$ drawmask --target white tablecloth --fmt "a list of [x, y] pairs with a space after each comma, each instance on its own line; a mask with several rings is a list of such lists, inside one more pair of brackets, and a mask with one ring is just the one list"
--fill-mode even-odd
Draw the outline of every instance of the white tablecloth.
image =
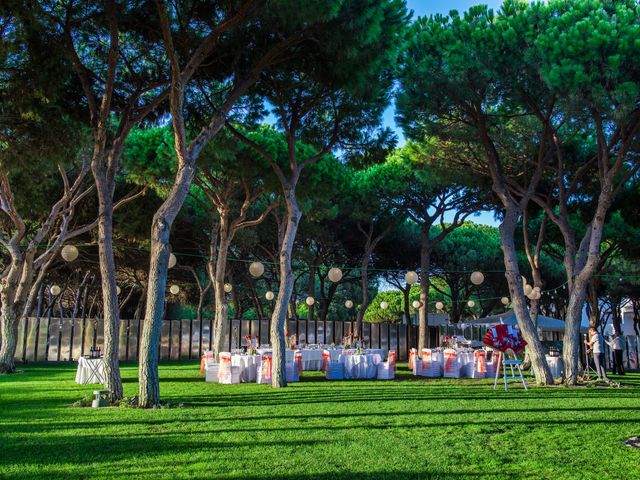
[[104, 383], [104, 368], [103, 359], [91, 359], [80, 357], [78, 361], [78, 367], [75, 380], [77, 384], [100, 384]]
[[370, 354], [356, 355], [340, 354], [337, 360], [344, 365], [344, 369], [345, 379], [375, 378], [377, 372], [377, 365], [382, 362], [382, 357], [378, 354]]
[[551, 371], [553, 378], [557, 378], [562, 377], [563, 367], [562, 357], [554, 357], [546, 355], [546, 359]]
[[260, 355], [232, 355], [231, 360], [231, 364], [240, 368], [240, 381], [244, 383], [255, 382], [257, 374], [257, 368], [260, 364], [261, 359]]

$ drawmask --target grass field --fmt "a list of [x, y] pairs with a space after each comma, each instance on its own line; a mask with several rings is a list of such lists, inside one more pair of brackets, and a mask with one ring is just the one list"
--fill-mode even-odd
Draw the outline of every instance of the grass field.
[[[623, 388], [540, 388], [493, 391], [488, 380], [415, 380], [405, 373], [396, 381], [325, 382], [319, 374], [306, 374], [303, 382], [281, 390], [255, 384], [229, 385], [207, 384], [199, 377], [196, 363], [165, 363], [160, 367], [162, 398], [187, 404], [184, 408], [168, 408], [148, 411], [129, 408], [92, 409], [69, 406], [94, 388], [74, 384], [75, 365], [26, 365], [22, 374], [0, 377], [0, 478], [168, 478], [312, 479], [535, 478], [553, 479], [592, 478], [640, 479], [640, 451], [623, 445], [624, 438], [640, 434], [640, 373], [622, 377]], [[123, 368], [126, 395], [137, 394], [136, 366], [128, 363]]]

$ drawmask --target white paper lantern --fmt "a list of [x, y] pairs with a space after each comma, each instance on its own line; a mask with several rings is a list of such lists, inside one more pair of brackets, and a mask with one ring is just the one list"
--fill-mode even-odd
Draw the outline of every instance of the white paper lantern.
[[412, 285], [418, 282], [419, 278], [417, 272], [413, 271], [408, 271], [405, 275], [405, 282], [410, 285]]
[[531, 285], [526, 284], [524, 287], [524, 291], [525, 295], [530, 296], [533, 290], [533, 287], [532, 289]]
[[172, 253], [171, 252], [169, 258], [168, 267], [169, 269], [173, 268], [177, 264], [177, 260], [176, 256]]
[[387, 309], [389, 305], [388, 302], [384, 301], [383, 300], [380, 304], [380, 306], [383, 310]]
[[272, 301], [274, 298], [275, 297], [274, 292], [270, 291], [268, 291], [265, 293], [265, 297], [268, 301]]
[[72, 245], [67, 245], [62, 248], [61, 252], [61, 256], [64, 260], [68, 262], [72, 262], [76, 260], [78, 258], [79, 252], [78, 248], [76, 246]]
[[50, 291], [51, 295], [56, 296], [60, 294], [61, 293], [61, 289], [57, 284], [56, 286], [55, 284], [50, 287]]
[[478, 271], [476, 271], [472, 273], [470, 278], [472, 283], [475, 285], [481, 285], [484, 281], [484, 274]]
[[509, 298], [507, 297], [502, 297], [501, 299], [501, 303], [506, 306], [507, 305], [509, 304]]
[[412, 302], [412, 305], [414, 309], [419, 309], [421, 305], [420, 301], [416, 300]]
[[443, 302], [439, 301], [437, 302], [436, 302], [435, 306], [437, 310], [442, 310], [444, 309], [444, 305]]
[[474, 308], [476, 304], [475, 305], [475, 301], [471, 300], [470, 299], [467, 303], [468, 307], [470, 308]]
[[232, 292], [233, 288], [231, 284], [227, 283], [225, 283], [223, 288], [226, 293], [228, 293]]
[[315, 300], [312, 296], [308, 296], [305, 300], [305, 301], [308, 306], [310, 306], [314, 305], [315, 301]]
[[346, 300], [345, 303], [345, 307], [348, 309], [350, 309], [354, 307], [353, 301], [349, 300]]
[[343, 277], [343, 273], [340, 268], [334, 268], [336, 267], [329, 269], [328, 276], [329, 280], [335, 283], [339, 282], [342, 278]]
[[171, 285], [169, 290], [171, 294], [176, 295], [180, 292], [180, 288], [179, 286], [174, 284], [175, 285]]
[[119, 295], [121, 294], [121, 288], [118, 286], [116, 286], [116, 294]]
[[251, 275], [255, 278], [258, 278], [262, 276], [264, 272], [264, 265], [260, 262], [252, 262], [249, 267], [249, 271]]

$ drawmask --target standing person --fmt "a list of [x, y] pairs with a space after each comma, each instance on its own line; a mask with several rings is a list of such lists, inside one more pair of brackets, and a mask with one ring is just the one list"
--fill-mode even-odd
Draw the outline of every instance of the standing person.
[[624, 338], [622, 335], [615, 333], [613, 337], [612, 341], [606, 343], [613, 349], [613, 357], [614, 361], [613, 368], [613, 373], [623, 375], [625, 374], [624, 370], [623, 361], [623, 354], [625, 343]]
[[589, 330], [589, 339], [584, 342], [590, 348], [592, 352], [598, 378], [598, 380], [606, 381], [608, 380], [604, 365], [605, 358], [604, 349], [604, 340], [601, 334], [592, 326]]

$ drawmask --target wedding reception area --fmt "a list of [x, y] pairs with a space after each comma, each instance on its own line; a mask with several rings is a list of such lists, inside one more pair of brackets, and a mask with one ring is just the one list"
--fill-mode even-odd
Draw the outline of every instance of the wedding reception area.
[[514, 479], [640, 479], [640, 3], [636, 0], [37, 0], [7, 0], [0, 9], [0, 479], [241, 479], [245, 480]]

